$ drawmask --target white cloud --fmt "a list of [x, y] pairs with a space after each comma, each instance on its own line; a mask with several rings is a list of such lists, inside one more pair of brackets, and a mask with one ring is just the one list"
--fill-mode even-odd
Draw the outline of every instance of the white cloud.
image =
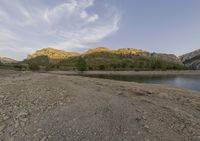
[[118, 12], [112, 4], [110, 7], [101, 7], [102, 10], [98, 12], [90, 9], [90, 8], [95, 9], [95, 0], [58, 0], [57, 3], [50, 3], [45, 0], [42, 2], [33, 0], [28, 3], [24, 3], [27, 1], [17, 0], [13, 3], [9, 3], [5, 0], [1, 0], [0, 3], [0, 56], [3, 55], [5, 50], [8, 52], [11, 51], [20, 52], [18, 58], [23, 58], [20, 55], [26, 56], [26, 54], [34, 51], [41, 48], [48, 47], [52, 47], [60, 49], [71, 50], [75, 50], [78, 48], [86, 48], [89, 44], [97, 42], [118, 30], [119, 26], [120, 17]]
[[95, 21], [100, 17], [96, 14], [93, 15], [86, 20], [89, 22], [94, 22]]
[[80, 15], [80, 17], [84, 19], [88, 17], [88, 13], [86, 11], [82, 11]]
[[52, 9], [47, 9], [44, 14], [45, 19], [49, 22], [52, 21], [56, 21], [61, 20], [58, 18], [62, 18], [64, 15], [68, 16], [74, 12], [77, 6], [77, 2], [73, 0], [70, 0], [70, 2], [67, 2], [56, 6]]

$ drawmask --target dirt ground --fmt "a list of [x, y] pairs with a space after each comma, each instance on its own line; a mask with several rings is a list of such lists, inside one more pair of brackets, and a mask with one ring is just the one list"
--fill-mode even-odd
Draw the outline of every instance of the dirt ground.
[[0, 71], [0, 141], [200, 141], [200, 92], [194, 92], [189, 90], [169, 87], [162, 85], [139, 84], [132, 82], [125, 82], [101, 79], [76, 76], [71, 76], [54, 74], [26, 72]]

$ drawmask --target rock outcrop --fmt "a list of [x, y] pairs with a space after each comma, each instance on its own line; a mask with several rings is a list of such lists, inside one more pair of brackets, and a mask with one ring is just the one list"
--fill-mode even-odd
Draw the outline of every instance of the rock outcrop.
[[198, 50], [196, 50], [192, 52], [185, 54], [179, 57], [180, 59], [186, 67], [188, 67], [192, 69], [200, 69], [200, 49]]
[[178, 64], [183, 65], [182, 61], [175, 55], [174, 54], [170, 54], [158, 53], [151, 53], [151, 56], [154, 58], [160, 59], [164, 61], [177, 63]]

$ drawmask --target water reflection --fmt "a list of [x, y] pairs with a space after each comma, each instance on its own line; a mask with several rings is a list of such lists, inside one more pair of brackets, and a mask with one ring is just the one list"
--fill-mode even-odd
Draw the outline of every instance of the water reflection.
[[94, 74], [96, 75], [85, 75], [83, 76], [91, 77], [100, 78], [116, 80], [125, 81], [130, 81], [142, 83], [146, 83], [161, 84], [166, 84], [190, 89], [200, 91], [200, 75], [137, 75], [139, 76], [131, 75], [98, 75]]

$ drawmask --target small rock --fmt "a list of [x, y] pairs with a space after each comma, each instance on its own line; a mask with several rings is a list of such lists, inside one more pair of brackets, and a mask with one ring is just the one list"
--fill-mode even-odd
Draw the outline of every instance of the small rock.
[[44, 141], [48, 138], [46, 137], [47, 136], [43, 137], [40, 141]]
[[146, 117], [144, 116], [141, 117], [143, 118], [141, 119], [146, 120]]
[[15, 122], [15, 126], [14, 124], [15, 128], [17, 128], [19, 127], [19, 121], [17, 119]]
[[3, 120], [8, 120], [10, 117], [8, 115], [4, 114], [3, 115]]
[[38, 128], [37, 131], [38, 132], [42, 131], [42, 129], [40, 128]]
[[[20, 121], [25, 122], [29, 119], [27, 117], [28, 116], [28, 112], [24, 111], [21, 112], [17, 115], [17, 119], [19, 119]], [[24, 126], [22, 125], [22, 126]], [[22, 123], [23, 124], [23, 123]]]
[[23, 118], [27, 117], [28, 113], [29, 112], [23, 111], [21, 112], [17, 115], [17, 118]]
[[1, 125], [0, 128], [0, 132], [4, 130], [6, 127], [6, 125]]
[[17, 130], [15, 130], [11, 132], [10, 135], [13, 136], [17, 133]]
[[117, 95], [121, 95], [125, 94], [121, 91], [117, 93], [119, 94]]
[[144, 125], [144, 128], [149, 129], [149, 126], [148, 125]]
[[153, 92], [151, 91], [147, 91], [147, 94], [153, 94]]

